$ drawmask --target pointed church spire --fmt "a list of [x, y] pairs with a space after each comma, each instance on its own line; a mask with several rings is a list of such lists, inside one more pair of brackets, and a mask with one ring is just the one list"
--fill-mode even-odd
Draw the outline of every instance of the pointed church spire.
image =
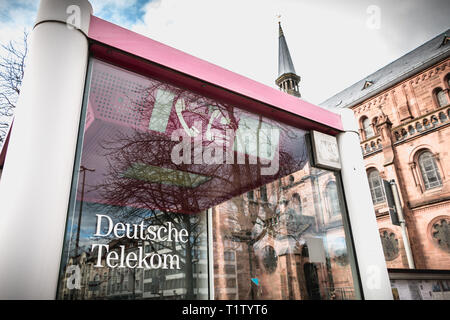
[[300, 81], [300, 77], [296, 74], [295, 70], [290, 54], [284, 34], [281, 26], [281, 22], [278, 22], [279, 26], [279, 46], [278, 69], [278, 77], [275, 82], [281, 90], [295, 96], [300, 97], [300, 93], [298, 88], [298, 84]]

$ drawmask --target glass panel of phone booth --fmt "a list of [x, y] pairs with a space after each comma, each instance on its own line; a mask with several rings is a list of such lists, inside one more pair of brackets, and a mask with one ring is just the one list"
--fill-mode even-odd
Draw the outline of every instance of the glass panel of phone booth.
[[[57, 298], [64, 299], [208, 299], [208, 281], [214, 281], [214, 298], [265, 299], [317, 299], [354, 298], [354, 285], [347, 248], [348, 238], [344, 231], [341, 214], [328, 207], [322, 188], [336, 179], [334, 173], [310, 167], [304, 131], [158, 80], [142, 76], [92, 58], [77, 155], [71, 203], [69, 210]], [[213, 243], [207, 243], [206, 211], [212, 207]], [[208, 279], [208, 245], [213, 247], [214, 279]], [[248, 200], [246, 192], [253, 192], [254, 198]], [[266, 194], [260, 198], [260, 188], [266, 189]]]

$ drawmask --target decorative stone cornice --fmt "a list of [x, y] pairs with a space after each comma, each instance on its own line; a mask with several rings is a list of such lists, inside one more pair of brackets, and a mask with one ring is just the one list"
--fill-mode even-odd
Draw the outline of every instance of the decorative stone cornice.
[[448, 58], [436, 65], [411, 77], [408, 78], [384, 90], [362, 102], [351, 107], [355, 112], [355, 114], [359, 114], [369, 110], [373, 107], [386, 101], [391, 91], [395, 91], [396, 88], [404, 85], [408, 83], [411, 85], [416, 85], [425, 80], [431, 77], [436, 74], [441, 74], [444, 72], [448, 72], [448, 68], [450, 67], [450, 58]]
[[394, 143], [399, 143], [419, 135], [435, 129], [450, 124], [450, 105], [447, 105], [422, 116], [418, 118], [413, 119], [401, 125], [392, 128], [392, 132], [394, 139]]

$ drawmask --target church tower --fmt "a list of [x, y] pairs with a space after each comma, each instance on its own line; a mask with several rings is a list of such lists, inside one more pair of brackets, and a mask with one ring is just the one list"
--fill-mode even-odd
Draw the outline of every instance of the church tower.
[[297, 97], [301, 97], [299, 90], [298, 85], [300, 81], [300, 77], [296, 73], [294, 67], [287, 44], [280, 22], [279, 22], [279, 46], [278, 69], [278, 77], [275, 81], [280, 90]]

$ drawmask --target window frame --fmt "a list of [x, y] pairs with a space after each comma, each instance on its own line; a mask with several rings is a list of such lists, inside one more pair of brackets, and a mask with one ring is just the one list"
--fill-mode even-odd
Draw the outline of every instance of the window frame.
[[[417, 153], [417, 165], [419, 169], [421, 181], [423, 186], [424, 191], [427, 191], [442, 187], [443, 183], [442, 175], [435, 155], [428, 149], [423, 149]], [[425, 175], [432, 171], [428, 170], [428, 172], [423, 166], [421, 159], [425, 155], [429, 155], [429, 158], [423, 161], [431, 160], [433, 168], [433, 172], [436, 176], [439, 184], [434, 185], [430, 185], [429, 178]]]
[[[377, 205], [382, 204], [386, 202], [386, 194], [383, 185], [382, 179], [379, 172], [376, 168], [369, 168], [367, 171], [367, 177], [371, 194], [372, 201], [374, 206]], [[376, 173], [378, 178], [379, 186], [374, 186], [371, 177], [372, 173]], [[380, 189], [382, 194], [382, 198], [378, 197], [374, 198], [375, 192], [376, 189]]]
[[[330, 218], [337, 216], [342, 213], [341, 212], [341, 211], [339, 203], [339, 198], [337, 186], [336, 181], [332, 180], [331, 180], [326, 184], [325, 189], [325, 197], [327, 202], [328, 208], [328, 213]], [[334, 187], [334, 190], [330, 189]]]
[[[445, 90], [440, 87], [438, 87], [433, 90], [433, 95], [435, 102], [437, 108], [441, 108], [449, 105], [449, 100]], [[445, 103], [441, 100], [444, 99], [445, 99]]]
[[361, 130], [363, 134], [363, 140], [366, 140], [375, 136], [375, 133], [373, 129], [372, 124], [368, 117], [367, 116], [363, 116], [360, 121]]
[[298, 214], [301, 215], [303, 214], [303, 206], [300, 194], [296, 192], [292, 195], [292, 201], [295, 205], [295, 207], [299, 210]]

